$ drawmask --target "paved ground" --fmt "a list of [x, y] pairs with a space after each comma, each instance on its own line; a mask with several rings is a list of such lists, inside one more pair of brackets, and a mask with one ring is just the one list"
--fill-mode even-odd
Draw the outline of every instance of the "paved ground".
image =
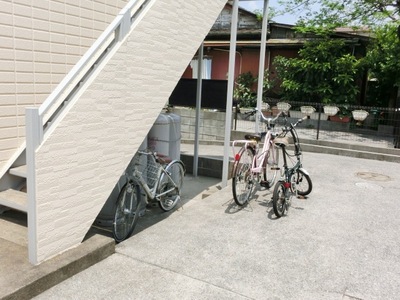
[[287, 217], [278, 219], [274, 217], [270, 201], [271, 193], [266, 190], [260, 191], [249, 205], [241, 209], [233, 203], [230, 185], [204, 199], [197, 198], [189, 201], [180, 209], [161, 221], [142, 229], [126, 241], [116, 246], [116, 253], [100, 262], [39, 295], [36, 299], [398, 299], [400, 292], [400, 220], [398, 213], [400, 206], [400, 179], [399, 164], [323, 154], [304, 153], [304, 165], [312, 176], [314, 188], [308, 199], [295, 199]]
[[[0, 215], [0, 299], [14, 299], [18, 300], [31, 298], [47, 289], [96, 263], [115, 252], [115, 243], [111, 236], [111, 232], [103, 229], [92, 228], [84, 241], [77, 247], [63, 253], [36, 266], [28, 262], [26, 215], [15, 211], [8, 211]], [[220, 181], [214, 178], [202, 177], [194, 178], [188, 174], [185, 178], [182, 200], [184, 204], [197, 197], [201, 198], [208, 195], [217, 189], [213, 186]], [[163, 213], [157, 207], [150, 207], [135, 229], [135, 234], [168, 218], [171, 214]]]

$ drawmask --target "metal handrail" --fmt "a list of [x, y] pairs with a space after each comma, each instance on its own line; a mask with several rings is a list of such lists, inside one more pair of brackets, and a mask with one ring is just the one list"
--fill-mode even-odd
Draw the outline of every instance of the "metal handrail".
[[52, 119], [64, 102], [70, 98], [76, 91], [81, 83], [89, 77], [90, 73], [95, 67], [98, 62], [103, 59], [107, 53], [116, 43], [124, 38], [128, 32], [133, 22], [133, 19], [138, 16], [138, 11], [140, 11], [149, 0], [131, 0], [120, 12], [112, 22], [82, 57], [55, 89], [40, 106], [38, 112], [42, 119], [43, 126], [46, 127], [46, 123]]
[[36, 194], [35, 151], [43, 141], [44, 135], [44, 130], [48, 131], [52, 124], [51, 123], [64, 108], [69, 99], [73, 97], [80, 88], [82, 83], [92, 76], [97, 64], [102, 62], [111, 52], [110, 50], [125, 38], [138, 17], [145, 7], [156, 0], [131, 0], [89, 49], [85, 54], [43, 103], [40, 107], [30, 107], [26, 108], [26, 151], [27, 173], [28, 207], [28, 247], [29, 261], [34, 264], [38, 264], [38, 259], [36, 246], [37, 242], [37, 211]]

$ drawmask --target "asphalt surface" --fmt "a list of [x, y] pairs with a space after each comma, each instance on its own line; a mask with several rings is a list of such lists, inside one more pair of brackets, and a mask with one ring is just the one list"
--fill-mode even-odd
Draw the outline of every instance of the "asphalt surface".
[[40, 294], [34, 299], [400, 299], [400, 220], [399, 216], [400, 200], [400, 169], [397, 163], [313, 153], [304, 153], [304, 166], [309, 172], [313, 181], [313, 190], [307, 199], [294, 199], [287, 216], [276, 219], [272, 211], [271, 191], [261, 189], [247, 206], [240, 208], [234, 204], [230, 185], [203, 199], [197, 197], [185, 203], [183, 207], [161, 220], [134, 233], [132, 237], [116, 246], [116, 252], [100, 262]]

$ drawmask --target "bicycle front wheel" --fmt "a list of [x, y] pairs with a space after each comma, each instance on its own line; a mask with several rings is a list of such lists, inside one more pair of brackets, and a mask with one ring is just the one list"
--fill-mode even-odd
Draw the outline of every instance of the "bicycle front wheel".
[[278, 166], [279, 160], [279, 149], [275, 145], [271, 143], [270, 146], [267, 156], [264, 162], [263, 170], [264, 182], [266, 182], [268, 188], [271, 188], [275, 182], [279, 168]]
[[140, 187], [136, 183], [132, 182], [128, 182], [121, 190], [117, 199], [114, 214], [113, 230], [112, 233], [115, 240], [118, 243], [130, 237], [132, 234], [138, 220], [139, 216], [139, 208], [141, 201]]
[[297, 194], [301, 196], [305, 196], [311, 193], [312, 189], [312, 182], [310, 176], [303, 171], [304, 170], [299, 169], [293, 176], [295, 176]]
[[246, 148], [242, 148], [238, 154], [238, 159], [236, 159], [233, 167], [232, 180], [232, 189], [234, 200], [238, 206], [242, 206], [248, 201], [251, 194], [254, 183], [253, 178], [251, 171], [252, 166], [254, 157], [254, 151], [251, 147]]
[[[169, 211], [172, 210], [180, 199], [180, 193], [183, 183], [184, 173], [184, 167], [182, 162], [178, 161], [173, 161], [165, 168], [166, 172], [170, 175], [173, 181], [167, 176], [163, 172], [160, 176], [160, 182], [158, 194], [161, 194], [167, 191], [173, 189], [170, 192], [162, 196], [158, 199], [160, 208], [165, 211]], [[174, 189], [174, 182], [176, 186]]]
[[286, 198], [287, 190], [284, 185], [284, 181], [278, 181], [275, 186], [272, 199], [273, 201], [273, 207], [274, 213], [278, 219], [284, 215], [286, 208]]

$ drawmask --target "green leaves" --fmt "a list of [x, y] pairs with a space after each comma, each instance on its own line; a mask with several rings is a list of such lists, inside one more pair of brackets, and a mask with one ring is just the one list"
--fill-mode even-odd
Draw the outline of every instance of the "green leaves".
[[350, 49], [347, 48], [342, 40], [334, 40], [327, 38], [322, 38], [315, 41], [307, 42], [299, 52], [299, 57], [290, 59], [283, 57], [279, 57], [275, 58], [274, 63], [278, 71], [278, 75], [282, 82], [281, 87], [284, 92], [284, 97], [288, 100], [296, 101], [332, 103], [355, 103], [358, 90], [355, 82], [358, 72], [359, 64], [355, 57], [350, 54]]

